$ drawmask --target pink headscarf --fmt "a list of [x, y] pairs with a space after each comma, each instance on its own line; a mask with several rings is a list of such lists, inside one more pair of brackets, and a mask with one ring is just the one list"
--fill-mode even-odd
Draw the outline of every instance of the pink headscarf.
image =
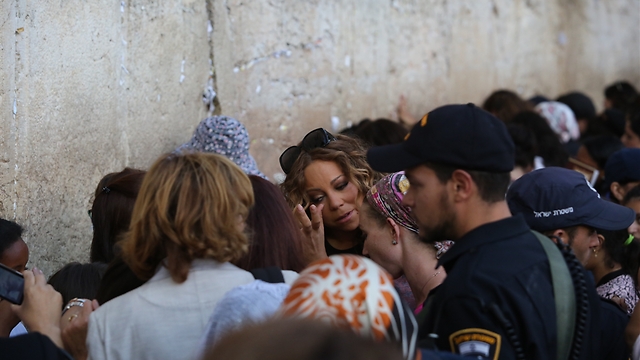
[[[409, 187], [409, 182], [405, 175], [404, 171], [393, 173], [384, 177], [371, 187], [366, 196], [367, 201], [370, 206], [385, 217], [393, 219], [399, 225], [417, 234], [419, 233], [417, 223], [411, 214], [411, 209], [403, 205], [402, 201]], [[446, 240], [434, 243], [437, 259], [453, 245], [453, 241]]]

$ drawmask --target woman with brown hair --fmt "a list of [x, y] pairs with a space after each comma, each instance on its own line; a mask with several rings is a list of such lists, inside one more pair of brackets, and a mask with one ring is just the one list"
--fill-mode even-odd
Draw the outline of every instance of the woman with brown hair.
[[134, 205], [146, 171], [134, 169], [128, 167], [123, 170], [105, 175], [99, 183], [95, 191], [95, 197], [89, 214], [93, 228], [93, 237], [91, 245], [90, 262], [110, 263], [116, 256], [115, 246], [122, 234], [128, 230]]
[[367, 163], [365, 150], [358, 140], [342, 135], [334, 136], [324, 129], [318, 128], [308, 133], [298, 145], [289, 147], [280, 155], [280, 164], [287, 177], [281, 186], [289, 204], [301, 226], [305, 235], [311, 240], [309, 246], [304, 247], [307, 262], [329, 255], [343, 253], [362, 254], [361, 233], [359, 229], [359, 209], [366, 193], [378, 176]]
[[212, 154], [197, 153], [180, 155], [164, 155], [156, 161], [146, 175], [134, 208], [130, 229], [122, 243], [123, 257], [136, 275], [147, 282], [140, 287], [112, 300], [91, 314], [87, 339], [90, 359], [126, 358], [131, 359], [193, 359], [197, 357], [198, 343], [206, 324], [206, 320], [221, 297], [233, 287], [254, 281], [251, 273], [230, 264], [247, 253], [248, 238], [245, 232], [245, 221], [254, 200], [250, 181], [240, 168], [224, 157]]
[[300, 271], [307, 265], [302, 257], [302, 235], [282, 193], [278, 187], [262, 177], [254, 175], [248, 175], [253, 188], [255, 203], [249, 212], [247, 219], [247, 224], [250, 234], [249, 250], [244, 256], [233, 262], [237, 266], [248, 271], [255, 269], [270, 267], [277, 267], [282, 270]]

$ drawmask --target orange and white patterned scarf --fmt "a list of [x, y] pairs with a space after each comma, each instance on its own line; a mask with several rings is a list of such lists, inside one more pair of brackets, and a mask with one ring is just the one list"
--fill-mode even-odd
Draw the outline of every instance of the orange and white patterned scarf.
[[405, 359], [415, 359], [418, 325], [408, 306], [404, 305], [394, 287], [392, 278], [385, 270], [369, 259], [361, 256], [342, 254], [317, 261], [304, 270], [293, 284], [280, 309], [280, 315], [321, 320], [338, 327], [350, 329], [360, 335], [378, 340], [385, 340], [400, 343]]

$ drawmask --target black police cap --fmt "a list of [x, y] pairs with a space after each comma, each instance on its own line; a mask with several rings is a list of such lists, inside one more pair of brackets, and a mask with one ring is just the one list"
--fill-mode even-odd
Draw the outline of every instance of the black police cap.
[[440, 107], [428, 113], [415, 125], [402, 143], [371, 148], [367, 154], [368, 161], [374, 170], [384, 172], [395, 172], [429, 162], [453, 166], [463, 169], [499, 173], [509, 172], [514, 169], [515, 147], [504, 123], [491, 114], [470, 103], [466, 105], [448, 105]]

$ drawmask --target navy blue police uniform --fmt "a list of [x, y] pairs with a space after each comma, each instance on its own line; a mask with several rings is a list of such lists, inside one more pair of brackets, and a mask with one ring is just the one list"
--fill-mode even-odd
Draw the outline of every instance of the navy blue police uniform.
[[521, 216], [516, 216], [478, 227], [457, 240], [455, 244], [438, 262], [447, 270], [447, 278], [428, 299], [423, 311], [424, 320], [420, 329], [420, 338], [428, 341], [423, 346], [429, 346], [429, 339], [434, 339], [438, 349], [451, 351], [458, 354], [489, 359], [516, 359], [516, 351], [525, 354], [531, 359], [553, 359], [556, 353], [556, 331], [555, 308], [551, 275], [546, 253]]
[[[438, 262], [447, 270], [447, 280], [430, 295], [424, 309], [426, 313], [419, 316], [422, 320], [420, 331], [421, 347], [431, 347], [434, 343], [438, 349], [485, 359], [517, 359], [519, 354], [527, 359], [552, 359], [556, 357], [556, 318], [554, 297], [548, 259], [542, 247], [521, 216], [516, 216], [478, 227], [461, 238]], [[628, 318], [620, 308], [598, 296], [591, 278], [585, 273], [589, 304], [580, 359], [629, 359], [623, 332]]]

